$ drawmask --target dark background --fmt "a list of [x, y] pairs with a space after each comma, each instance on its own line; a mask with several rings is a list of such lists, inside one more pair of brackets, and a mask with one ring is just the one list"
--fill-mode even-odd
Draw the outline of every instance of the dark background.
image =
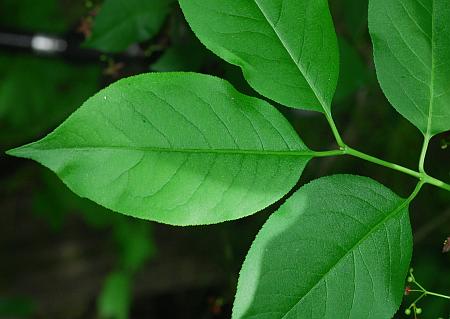
[[[250, 217], [218, 225], [180, 228], [138, 220], [113, 213], [73, 194], [53, 174], [36, 163], [6, 156], [4, 150], [44, 137], [97, 90], [122, 77], [145, 72], [187, 70], [218, 75], [230, 81], [242, 92], [258, 96], [243, 80], [240, 70], [222, 61], [204, 48], [189, 31], [178, 7], [174, 6], [158, 35], [138, 46], [146, 55], [133, 58], [127, 53], [109, 54], [79, 49], [83, 39], [83, 21], [101, 1], [90, 3], [79, 0], [0, 0], [0, 31], [24, 35], [43, 32], [64, 37], [70, 41], [69, 51], [59, 56], [44, 56], [6, 45], [0, 46], [0, 318], [128, 318], [210, 318], [229, 318], [240, 265], [258, 229], [282, 201]], [[375, 156], [413, 168], [417, 166], [422, 140], [421, 134], [390, 106], [377, 84], [367, 26], [367, 0], [333, 0], [331, 6], [341, 48], [341, 74], [335, 101], [334, 114], [345, 141], [350, 145]], [[450, 235], [450, 197], [448, 192], [426, 185], [412, 205], [411, 214], [415, 243], [412, 263], [417, 280], [429, 290], [450, 294], [450, 255], [441, 252], [444, 239]], [[353, 173], [373, 177], [405, 198], [415, 186], [415, 180], [400, 173], [349, 157], [315, 159], [311, 161], [296, 188], [317, 177], [337, 173]], [[296, 129], [309, 147], [317, 151], [335, 147], [328, 126], [321, 114], [279, 107]], [[448, 132], [437, 136], [432, 140], [427, 159], [427, 168], [430, 174], [445, 181], [450, 182], [450, 136]], [[420, 303], [424, 318], [448, 318], [450, 309], [447, 301], [430, 297]], [[403, 307], [395, 318], [403, 318]]]

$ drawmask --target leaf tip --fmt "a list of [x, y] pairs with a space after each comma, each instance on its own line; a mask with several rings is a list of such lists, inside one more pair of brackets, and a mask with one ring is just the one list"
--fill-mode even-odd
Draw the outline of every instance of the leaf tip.
[[8, 150], [5, 153], [6, 155], [11, 156], [23, 158], [29, 158], [30, 156], [30, 149], [29, 145], [25, 145], [23, 146], [22, 146]]

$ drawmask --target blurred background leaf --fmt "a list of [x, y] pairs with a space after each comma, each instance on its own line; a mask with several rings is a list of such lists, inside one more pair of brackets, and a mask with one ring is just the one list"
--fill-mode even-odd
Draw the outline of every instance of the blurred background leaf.
[[100, 67], [93, 65], [79, 65], [69, 64], [63, 61], [45, 59], [23, 55], [4, 55], [0, 56], [0, 67], [2, 71], [0, 75], [0, 129], [3, 133], [0, 137], [0, 142], [3, 151], [10, 146], [29, 141], [48, 131], [63, 120], [97, 90], [100, 76]]
[[98, 311], [101, 318], [108, 319], [127, 319], [131, 300], [131, 283], [128, 274], [121, 272], [114, 272], [109, 275], [105, 281], [103, 289], [98, 302]]
[[170, 10], [171, 4], [175, 0], [154, 0], [150, 1], [144, 0], [105, 0], [101, 6], [98, 13], [94, 19], [92, 33], [87, 39], [86, 46], [106, 52], [118, 52], [127, 49], [131, 44], [149, 39], [157, 34]]

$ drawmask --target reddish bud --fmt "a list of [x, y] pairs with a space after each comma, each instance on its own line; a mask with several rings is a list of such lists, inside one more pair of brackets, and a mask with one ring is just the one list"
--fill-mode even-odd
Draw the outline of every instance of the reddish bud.
[[406, 286], [405, 288], [404, 295], [409, 295], [411, 291], [411, 287], [410, 286]]

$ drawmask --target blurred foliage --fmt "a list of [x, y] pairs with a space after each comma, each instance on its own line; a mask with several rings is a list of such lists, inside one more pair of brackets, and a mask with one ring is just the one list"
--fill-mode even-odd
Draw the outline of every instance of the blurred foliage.
[[[0, 210], [2, 217], [0, 228], [0, 318], [49, 318], [49, 311], [40, 302], [46, 298], [38, 289], [22, 289], [21, 278], [30, 278], [33, 272], [44, 272], [45, 268], [58, 269], [64, 265], [39, 264], [35, 254], [20, 260], [20, 251], [40, 253], [39, 248], [24, 246], [43, 241], [47, 244], [42, 254], [52, 254], [52, 243], [74, 238], [86, 238], [87, 246], [97, 254], [105, 250], [107, 263], [99, 271], [102, 277], [94, 289], [98, 296], [80, 308], [78, 313], [71, 313], [67, 304], [65, 313], [53, 318], [153, 318], [229, 318], [238, 272], [248, 247], [260, 226], [279, 203], [251, 217], [221, 225], [183, 229], [156, 225], [113, 213], [73, 194], [53, 174], [31, 162], [17, 160], [0, 155]], [[391, 108], [378, 86], [372, 60], [372, 51], [367, 30], [367, 0], [331, 0], [332, 13], [339, 36], [341, 56], [341, 73], [334, 107], [338, 125], [346, 141], [366, 152], [408, 167], [416, 166], [420, 151], [421, 134]], [[0, 53], [0, 151], [34, 140], [48, 133], [95, 92], [115, 79], [101, 67], [106, 67], [102, 61], [77, 62], [51, 57], [40, 57], [8, 51]], [[116, 49], [124, 49], [136, 41], [139, 48], [150, 56], [159, 55], [158, 59], [139, 64], [125, 63], [120, 75], [130, 75], [149, 71], [193, 71], [212, 74], [226, 78], [242, 92], [257, 96], [244, 80], [239, 69], [223, 62], [207, 50], [195, 37], [187, 25], [175, 3], [170, 11], [163, 10], [158, 18], [158, 28], [143, 33], [128, 35], [146, 25], [110, 37], [113, 46], [116, 36], [123, 40]], [[411, 216], [416, 240], [412, 265], [418, 281], [431, 291], [449, 293], [450, 281], [448, 274], [450, 254], [441, 254], [442, 242], [449, 235], [450, 223], [449, 194], [427, 186], [413, 204]], [[50, 33], [63, 35], [78, 32], [85, 18], [96, 19], [94, 12], [101, 7], [103, 1], [59, 0], [0, 0], [0, 29]], [[415, 181], [406, 176], [352, 158], [325, 158], [312, 160], [297, 186], [323, 175], [351, 172], [372, 177], [390, 187], [402, 196], [409, 195]], [[192, 256], [196, 261], [195, 267], [182, 264], [183, 274], [171, 274], [175, 286], [191, 277], [201, 288], [165, 291], [156, 296], [147, 294], [144, 287], [157, 286], [156, 282], [149, 283], [139, 282], [139, 274], [144, 271], [152, 272], [155, 265], [162, 262], [162, 268], [169, 267], [167, 263], [179, 263], [178, 259], [163, 261], [160, 245], [166, 249], [180, 247], [175, 254]], [[279, 107], [312, 149], [322, 150], [332, 147], [333, 140], [326, 123], [319, 114]], [[428, 169], [432, 175], [450, 182], [450, 147], [444, 147], [450, 140], [450, 135], [443, 133], [431, 142]], [[444, 300], [428, 297], [421, 303], [424, 318], [448, 318], [450, 307]], [[200, 273], [206, 259], [216, 264], [227, 274]], [[158, 238], [158, 229], [169, 232], [170, 236]], [[85, 255], [76, 256], [81, 265], [88, 262]], [[170, 237], [178, 234], [183, 240], [172, 243]], [[405, 318], [402, 307], [395, 318]], [[407, 296], [404, 305], [408, 306], [414, 296]], [[97, 234], [96, 242], [91, 243], [91, 234]], [[203, 282], [199, 280], [204, 275], [212, 275]], [[39, 235], [29, 229], [39, 229]]]
[[8, 55], [2, 54], [0, 58], [0, 67], [3, 71], [0, 75], [0, 129], [4, 132], [0, 137], [0, 144], [4, 147], [30, 140], [43, 133], [48, 131], [63, 120], [80, 105], [86, 98], [95, 93], [99, 81], [100, 69], [94, 65], [75, 65], [57, 60], [50, 60], [24, 55]]
[[107, 277], [101, 295], [100, 295], [98, 304], [99, 314], [102, 318], [108, 319], [109, 318], [124, 319], [128, 318], [128, 311], [131, 300], [131, 284], [130, 279], [127, 273], [119, 272], [113, 272]]
[[6, 318], [22, 318], [31, 316], [34, 313], [36, 305], [34, 303], [30, 298], [23, 298], [17, 297], [15, 298], [0, 298], [0, 316]]
[[80, 17], [86, 10], [84, 2], [79, 0], [42, 0], [38, 1], [32, 0], [2, 0], [0, 3], [0, 9], [1, 25], [12, 29], [33, 32], [61, 34], [69, 30], [70, 27], [77, 22]]
[[150, 1], [144, 0], [105, 0], [95, 17], [92, 30], [92, 34], [88, 36], [85, 45], [106, 52], [119, 52], [125, 50], [132, 44], [149, 39], [157, 34], [171, 8], [172, 0], [154, 0]]

